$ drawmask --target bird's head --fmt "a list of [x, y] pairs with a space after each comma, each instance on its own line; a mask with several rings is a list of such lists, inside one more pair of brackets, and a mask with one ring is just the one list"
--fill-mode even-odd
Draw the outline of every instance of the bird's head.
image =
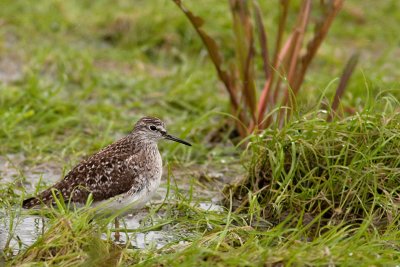
[[171, 135], [167, 134], [167, 131], [164, 122], [157, 118], [153, 117], [142, 117], [135, 125], [132, 133], [139, 135], [148, 139], [149, 140], [157, 142], [158, 141], [163, 139], [170, 140], [187, 145], [187, 146], [191, 146], [191, 144], [185, 141]]

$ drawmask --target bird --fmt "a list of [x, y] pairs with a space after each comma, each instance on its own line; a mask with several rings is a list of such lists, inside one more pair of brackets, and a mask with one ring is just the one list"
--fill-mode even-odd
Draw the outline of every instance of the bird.
[[156, 191], [160, 184], [162, 173], [162, 159], [157, 145], [159, 140], [171, 140], [191, 147], [188, 142], [168, 134], [164, 122], [155, 117], [143, 117], [137, 121], [132, 130], [128, 135], [102, 149], [98, 152], [81, 161], [66, 174], [64, 178], [37, 195], [24, 200], [22, 204], [23, 208], [29, 209], [44, 205], [54, 205], [56, 201], [53, 196], [78, 205], [85, 205], [90, 195], [92, 199], [92, 206], [99, 206], [103, 210], [111, 212], [126, 209], [139, 209], [144, 206]]

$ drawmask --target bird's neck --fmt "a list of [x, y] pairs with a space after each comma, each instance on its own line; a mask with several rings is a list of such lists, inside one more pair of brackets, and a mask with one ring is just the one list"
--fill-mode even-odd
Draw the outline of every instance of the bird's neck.
[[131, 134], [129, 137], [130, 140], [133, 145], [141, 147], [153, 148], [157, 149], [157, 142], [149, 138], [142, 134]]

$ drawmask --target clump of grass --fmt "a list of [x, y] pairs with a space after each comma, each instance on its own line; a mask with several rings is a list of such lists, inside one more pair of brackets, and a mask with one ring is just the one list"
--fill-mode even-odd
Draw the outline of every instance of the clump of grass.
[[132, 249], [128, 245], [122, 247], [102, 238], [101, 233], [109, 233], [107, 226], [112, 219], [91, 221], [94, 210], [80, 209], [72, 211], [59, 204], [57, 210], [43, 210], [42, 214], [49, 218], [49, 229], [31, 246], [7, 262], [14, 265], [31, 264], [39, 264], [70, 266], [116, 266], [120, 265], [153, 266], [262, 266], [289, 265], [332, 265], [337, 264], [353, 266], [362, 262], [366, 264], [390, 264], [400, 259], [398, 247], [399, 232], [395, 222], [382, 233], [374, 229], [370, 230], [370, 222], [366, 220], [358, 225], [347, 225], [343, 223], [326, 228], [312, 239], [307, 238], [311, 228], [319, 223], [317, 217], [307, 225], [298, 224], [293, 216], [287, 216], [285, 220], [274, 226], [265, 221], [262, 217], [263, 202], [259, 202], [256, 194], [250, 194], [250, 202], [248, 212], [233, 212], [232, 207], [218, 211], [205, 211], [198, 208], [191, 188], [188, 192], [175, 191], [176, 195], [170, 198], [160, 207], [150, 208], [153, 214], [161, 209], [163, 213], [162, 222], [153, 222], [136, 229], [126, 229], [125, 231], [134, 234], [169, 225], [169, 231], [180, 234], [180, 238], [161, 248], [149, 247], [142, 249]]
[[[149, 258], [138, 266], [261, 266], [356, 266], [362, 263], [366, 265], [394, 265], [400, 258], [395, 242], [399, 235], [394, 230], [382, 236], [361, 229], [356, 231], [343, 227], [334, 227], [311, 242], [301, 238], [304, 228], [288, 228], [285, 222], [272, 229], [262, 231], [249, 227], [232, 227], [224, 241], [224, 246], [217, 249], [213, 246], [205, 244], [200, 241], [192, 244], [184, 249], [167, 254], [162, 254], [157, 257]], [[229, 242], [236, 239], [236, 242]]]
[[248, 176], [232, 189], [235, 197], [241, 199], [239, 210], [249, 207], [250, 200], [247, 196], [249, 190], [257, 195], [258, 201], [263, 209], [263, 216], [269, 220], [277, 222], [290, 215], [307, 223], [315, 219], [320, 223], [315, 230], [320, 230], [325, 226], [343, 224], [361, 224], [365, 219], [374, 227], [384, 229], [399, 222], [400, 192], [399, 178], [400, 174], [400, 139], [399, 135], [400, 115], [392, 110], [388, 113], [371, 113], [369, 110], [342, 120], [329, 123], [317, 116], [312, 119], [303, 118], [292, 122], [280, 130], [267, 130], [260, 136], [254, 137], [249, 150], [252, 157]]
[[48, 225], [49, 227], [37, 241], [32, 245], [12, 259], [13, 264], [20, 264], [44, 262], [51, 265], [74, 266], [82, 265], [97, 266], [110, 266], [115, 265], [120, 259], [125, 249], [109, 240], [105, 240], [101, 238], [102, 233], [107, 229], [108, 219], [97, 219], [93, 220], [93, 211], [85, 208], [74, 211], [69, 211], [61, 207], [61, 210], [42, 210], [41, 214], [50, 218]]

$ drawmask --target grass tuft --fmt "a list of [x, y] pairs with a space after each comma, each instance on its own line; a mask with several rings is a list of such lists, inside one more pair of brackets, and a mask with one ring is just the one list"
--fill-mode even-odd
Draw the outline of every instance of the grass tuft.
[[86, 209], [82, 209], [75, 211], [70, 211], [62, 209], [59, 211], [55, 210], [47, 211], [46, 216], [50, 217], [49, 228], [37, 239], [35, 243], [17, 255], [11, 262], [17, 265], [37, 262], [46, 262], [50, 265], [75, 266], [81, 265], [100, 266], [113, 266], [119, 261], [124, 248], [114, 243], [110, 239], [105, 240], [101, 238], [102, 234], [105, 230], [109, 220], [93, 220], [93, 211]]
[[305, 225], [315, 220], [314, 233], [339, 224], [352, 225], [360, 225], [368, 220], [370, 226], [382, 231], [398, 223], [400, 203], [400, 187], [398, 178], [400, 174], [400, 139], [399, 135], [400, 115], [394, 112], [382, 113], [367, 111], [339, 121], [329, 123], [315, 115], [312, 119], [303, 118], [292, 122], [281, 130], [267, 130], [260, 136], [254, 136], [249, 151], [252, 157], [248, 176], [233, 188], [234, 196], [240, 200], [239, 211], [248, 210], [252, 200], [247, 197], [249, 189], [257, 194], [258, 201], [263, 208], [263, 215], [267, 220], [278, 222], [290, 215]]

